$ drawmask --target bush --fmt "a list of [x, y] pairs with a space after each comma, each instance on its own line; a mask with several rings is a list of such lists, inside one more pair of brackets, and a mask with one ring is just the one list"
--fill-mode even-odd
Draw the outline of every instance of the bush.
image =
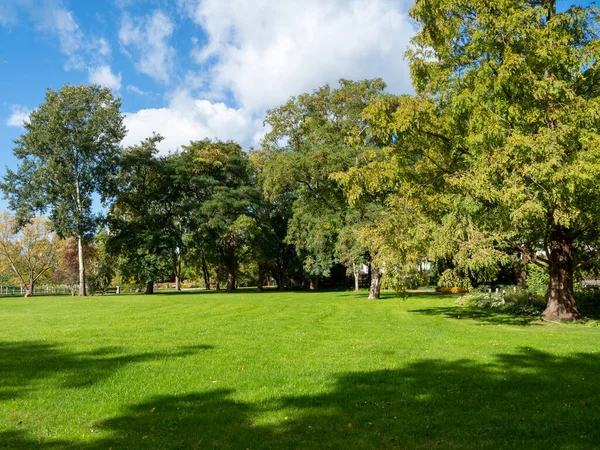
[[531, 316], [533, 317], [540, 316], [545, 307], [545, 301], [541, 304], [539, 298], [531, 296], [526, 291], [520, 290], [516, 292], [506, 293], [505, 302], [503, 303], [501, 294], [479, 292], [462, 296], [456, 302], [457, 304], [472, 307], [483, 309], [493, 309], [510, 314], [524, 316]]
[[589, 287], [591, 288], [583, 288], [575, 292], [575, 296], [578, 308], [582, 315], [588, 317], [596, 318], [600, 318], [600, 289]]

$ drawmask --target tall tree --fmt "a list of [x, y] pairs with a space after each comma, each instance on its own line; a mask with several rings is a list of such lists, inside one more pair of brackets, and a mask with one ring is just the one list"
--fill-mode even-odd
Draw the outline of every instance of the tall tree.
[[294, 245], [314, 286], [319, 277], [329, 275], [332, 267], [337, 261], [336, 248], [340, 231], [344, 227], [347, 205], [342, 187], [330, 176], [337, 172], [343, 172], [359, 163], [358, 158], [360, 153], [358, 144], [364, 125], [362, 114], [365, 107], [383, 94], [385, 84], [379, 79], [355, 82], [341, 79], [338, 89], [327, 85], [314, 91], [291, 99], [284, 105], [268, 111], [266, 122], [272, 129], [265, 137], [263, 144], [262, 168], [264, 181], [263, 188], [270, 200], [275, 201], [279, 195], [294, 196], [292, 215], [288, 227], [287, 242]]
[[[420, 210], [439, 223], [436, 233], [445, 238], [436, 240], [455, 252], [455, 257], [473, 268], [486, 266], [517, 252], [527, 256], [533, 263], [545, 267], [549, 273], [548, 306], [543, 315], [550, 320], [573, 320], [579, 317], [573, 293], [573, 270], [596, 253], [600, 243], [598, 187], [600, 180], [600, 117], [598, 113], [600, 72], [600, 43], [598, 39], [598, 12], [596, 8], [576, 6], [557, 14], [555, 1], [511, 0], [496, 2], [480, 0], [417, 0], [410, 13], [418, 25], [412, 51], [407, 52], [417, 96], [399, 98], [395, 113], [382, 104], [370, 111], [372, 119], [381, 126], [379, 132], [393, 137], [395, 158], [412, 171], [412, 182], [407, 182], [403, 194], [420, 200]], [[410, 179], [405, 169], [402, 180]]]
[[14, 155], [21, 161], [16, 173], [9, 169], [0, 185], [9, 201], [10, 208], [16, 211], [17, 222], [22, 225], [28, 221], [35, 212], [48, 212], [53, 228], [60, 237], [74, 237], [78, 241], [79, 263], [79, 295], [86, 295], [83, 249], [85, 241], [91, 238], [96, 228], [100, 217], [92, 211], [93, 195], [98, 194], [103, 202], [107, 200], [108, 186], [117, 171], [117, 162], [120, 151], [120, 143], [126, 132], [120, 110], [121, 102], [110, 90], [96, 85], [82, 86], [65, 85], [58, 91], [48, 89], [44, 103], [31, 113], [29, 121], [24, 124], [25, 132], [15, 142]]
[[110, 235], [107, 242], [107, 247], [110, 252], [119, 254], [121, 261], [120, 265], [123, 276], [134, 278], [138, 283], [146, 285], [146, 294], [154, 294], [154, 282], [171, 277], [174, 269], [173, 256], [178, 243], [179, 230], [174, 221], [174, 199], [178, 195], [175, 191], [172, 174], [165, 158], [158, 155], [157, 143], [164, 139], [157, 134], [138, 145], [131, 146], [124, 151], [120, 163], [122, 169], [118, 177], [116, 185], [118, 190], [108, 216]]
[[257, 189], [252, 180], [252, 170], [248, 156], [236, 142], [213, 141], [207, 139], [193, 142], [182, 148], [181, 159], [190, 163], [183, 168], [188, 176], [187, 184], [183, 184], [191, 199], [189, 207], [195, 207], [190, 223], [195, 225], [191, 228], [196, 238], [191, 241], [207, 247], [203, 254], [214, 256], [217, 270], [223, 265], [227, 272], [227, 291], [231, 292], [237, 287], [236, 278], [240, 259], [253, 238], [260, 231], [256, 219], [255, 210], [260, 200]]

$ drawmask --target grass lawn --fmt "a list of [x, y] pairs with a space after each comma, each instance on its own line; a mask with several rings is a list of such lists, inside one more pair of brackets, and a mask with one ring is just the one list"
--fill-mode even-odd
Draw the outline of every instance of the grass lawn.
[[453, 305], [455, 296], [415, 294], [406, 299], [390, 297], [374, 302], [352, 292], [288, 293], [242, 291], [234, 294], [180, 293], [84, 298], [59, 297], [24, 299], [0, 299], [0, 448], [101, 449], [268, 449], [462, 448], [467, 449], [600, 449], [600, 326], [544, 324]]

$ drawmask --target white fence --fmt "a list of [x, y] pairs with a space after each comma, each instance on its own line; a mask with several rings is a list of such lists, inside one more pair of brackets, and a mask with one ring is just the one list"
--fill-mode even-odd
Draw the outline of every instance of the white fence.
[[[34, 288], [33, 296], [48, 295], [60, 295], [71, 294], [70, 289], [66, 286], [39, 286]], [[19, 286], [0, 285], [0, 297], [15, 297], [24, 296], [26, 290]]]

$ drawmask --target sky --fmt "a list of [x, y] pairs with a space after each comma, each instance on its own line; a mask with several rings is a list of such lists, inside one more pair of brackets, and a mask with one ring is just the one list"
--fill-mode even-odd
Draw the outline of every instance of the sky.
[[[0, 178], [7, 168], [15, 169], [18, 164], [12, 154], [13, 142], [23, 130], [22, 124], [30, 112], [43, 102], [46, 89], [58, 89], [65, 84], [95, 83], [110, 87], [121, 99], [128, 133], [123, 145], [134, 144], [156, 132], [166, 137], [159, 147], [164, 154], [196, 139], [213, 138], [238, 141], [245, 149], [258, 145], [264, 132], [263, 121], [266, 110], [281, 104], [292, 96], [311, 91], [327, 83], [335, 84], [339, 78], [362, 79], [381, 77], [388, 85], [388, 91], [397, 94], [412, 92], [408, 68], [403, 56], [415, 29], [407, 14], [412, 2], [401, 0], [0, 0]], [[0, 210], [6, 209], [6, 202], [0, 199]]]

